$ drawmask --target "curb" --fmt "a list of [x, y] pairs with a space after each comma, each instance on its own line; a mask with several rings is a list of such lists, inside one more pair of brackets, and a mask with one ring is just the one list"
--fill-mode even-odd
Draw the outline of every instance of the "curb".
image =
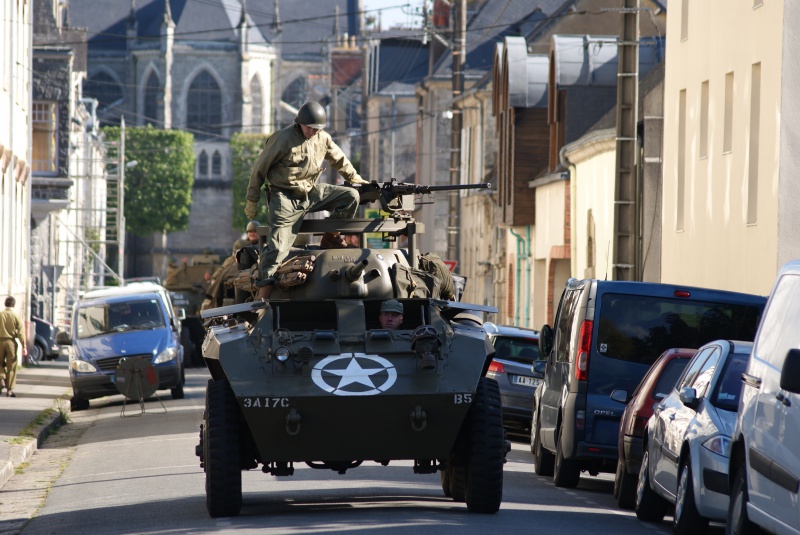
[[33, 454], [50, 434], [59, 428], [65, 423], [62, 417], [62, 412], [69, 414], [70, 410], [68, 401], [65, 408], [62, 399], [58, 398], [49, 409], [42, 410], [42, 413], [31, 421], [31, 423], [35, 422], [41, 414], [49, 410], [54, 410], [53, 414], [47, 417], [44, 422], [35, 428], [34, 433], [35, 436], [29, 437], [20, 437], [21, 443], [11, 443], [7, 460], [0, 460], [0, 490], [15, 474], [15, 468], [20, 465], [30, 460]]

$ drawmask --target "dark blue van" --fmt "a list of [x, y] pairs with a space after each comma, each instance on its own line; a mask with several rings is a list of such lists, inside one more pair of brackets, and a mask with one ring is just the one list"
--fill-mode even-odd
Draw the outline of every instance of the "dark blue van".
[[64, 342], [71, 344], [69, 370], [73, 393], [71, 404], [73, 410], [88, 409], [89, 400], [119, 393], [114, 381], [116, 368], [121, 358], [146, 360], [156, 371], [158, 378], [158, 389], [170, 389], [173, 400], [183, 398], [185, 378], [183, 348], [180, 343], [180, 320], [175, 316], [167, 289], [157, 284], [146, 282], [129, 284], [123, 287], [91, 291], [84, 295], [75, 306], [70, 335]]
[[656, 283], [569, 279], [565, 285], [552, 327], [545, 324], [540, 333], [540, 347], [545, 364], [544, 379], [534, 395], [531, 431], [531, 450], [535, 457], [535, 470], [538, 475], [552, 475], [558, 487], [577, 487], [582, 470], [594, 475], [603, 472], [614, 473], [617, 467], [619, 425], [627, 400], [652, 364], [667, 349], [675, 347], [696, 348], [716, 339], [753, 341], [767, 297], [734, 292]]

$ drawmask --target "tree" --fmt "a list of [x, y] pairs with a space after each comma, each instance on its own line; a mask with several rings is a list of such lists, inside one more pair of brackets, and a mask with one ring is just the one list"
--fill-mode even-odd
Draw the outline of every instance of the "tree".
[[[244, 229], [249, 221], [244, 213], [245, 198], [252, 168], [262, 149], [269, 135], [259, 134], [235, 133], [232, 137], [230, 143], [233, 174], [232, 184], [233, 192], [233, 228], [239, 230]], [[268, 206], [262, 194], [259, 204], [259, 208], [256, 218], [263, 226], [268, 220]]]
[[[156, 129], [149, 125], [145, 127], [126, 127], [125, 156], [127, 162], [136, 161], [137, 165], [125, 170], [124, 206], [126, 221], [126, 230], [138, 236], [144, 236], [154, 233], [166, 233], [188, 229], [195, 167], [194, 142], [193, 134], [181, 131]], [[108, 141], [119, 141], [120, 127], [107, 127], [102, 130]]]

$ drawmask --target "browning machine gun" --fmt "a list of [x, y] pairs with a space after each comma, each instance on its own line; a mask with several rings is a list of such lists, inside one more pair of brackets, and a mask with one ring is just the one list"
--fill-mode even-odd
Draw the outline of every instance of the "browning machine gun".
[[424, 185], [409, 183], [399, 183], [393, 178], [381, 184], [376, 181], [358, 187], [361, 205], [373, 202], [379, 201], [383, 211], [395, 215], [399, 212], [413, 209], [413, 204], [428, 204], [434, 201], [424, 202], [417, 200], [413, 203], [404, 201], [404, 197], [412, 195], [425, 195], [432, 194], [437, 191], [451, 191], [473, 189], [490, 189], [490, 183], [447, 185]]

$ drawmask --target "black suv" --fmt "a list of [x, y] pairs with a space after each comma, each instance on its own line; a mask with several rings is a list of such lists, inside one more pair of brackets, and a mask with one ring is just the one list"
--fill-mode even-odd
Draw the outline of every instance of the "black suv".
[[619, 424], [627, 401], [642, 378], [661, 353], [671, 347], [697, 347], [716, 339], [753, 340], [767, 298], [748, 294], [655, 283], [569, 279], [566, 284], [559, 303], [553, 327], [545, 324], [540, 331], [540, 349], [546, 362], [543, 382], [534, 395], [531, 434], [531, 450], [535, 457], [536, 474], [552, 476], [557, 487], [576, 487], [582, 470], [594, 476], [601, 472], [614, 473], [617, 465]]

